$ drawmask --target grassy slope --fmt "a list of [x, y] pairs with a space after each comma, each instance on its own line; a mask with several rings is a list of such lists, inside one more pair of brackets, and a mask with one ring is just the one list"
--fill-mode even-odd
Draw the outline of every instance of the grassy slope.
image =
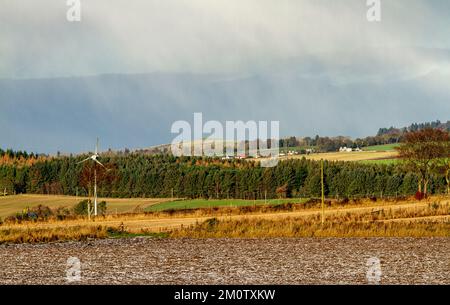
[[[199, 208], [221, 206], [244, 206], [261, 205], [265, 204], [265, 200], [241, 200], [237, 199], [223, 200], [207, 200], [203, 199], [187, 200], [181, 200], [171, 201], [171, 199], [157, 198], [99, 198], [99, 201], [106, 200], [108, 213], [114, 214], [119, 213], [146, 211], [160, 211], [170, 209]], [[41, 204], [53, 208], [62, 207], [66, 207], [70, 208], [85, 198], [72, 196], [44, 195], [27, 195], [19, 195], [0, 197], [0, 217], [3, 218], [14, 214], [28, 208], [34, 207]], [[304, 202], [304, 199], [275, 199], [271, 200], [267, 200], [267, 204], [277, 204], [289, 202], [295, 203]]]
[[[35, 195], [27, 194], [25, 195], [15, 195], [3, 197], [0, 197], [0, 217], [4, 218], [4, 217], [12, 215], [29, 207], [34, 207], [41, 204], [52, 208], [63, 207], [72, 207], [80, 201], [86, 198], [83, 197], [50, 195]], [[105, 200], [107, 203], [107, 208], [109, 213], [116, 213], [132, 212], [137, 208], [144, 209], [149, 206], [167, 201], [171, 199], [137, 198], [99, 198], [99, 201]]]
[[384, 151], [380, 152], [376, 151], [365, 151], [361, 152], [341, 152], [319, 153], [301, 156], [297, 155], [288, 158], [300, 158], [304, 157], [311, 160], [318, 160], [322, 159], [332, 161], [363, 161], [370, 160], [385, 159], [394, 158], [397, 156], [397, 152], [393, 151]]
[[267, 200], [267, 203], [263, 200], [246, 200], [234, 199], [212, 200], [199, 199], [187, 200], [183, 200], [171, 202], [167, 202], [154, 205], [147, 207], [144, 211], [160, 211], [170, 209], [190, 209], [199, 208], [220, 207], [233, 206], [231, 207], [244, 206], [262, 205], [266, 204], [274, 205], [284, 203], [302, 203], [306, 199], [292, 198], [290, 199], [275, 199]]
[[366, 147], [363, 148], [364, 151], [394, 151], [397, 146], [398, 148], [399, 144], [397, 143], [393, 143], [395, 144], [378, 145]]
[[[152, 232], [173, 232], [173, 237], [187, 236], [192, 237], [266, 237], [333, 236], [337, 237], [352, 236], [415, 236], [419, 237], [430, 236], [449, 236], [450, 205], [448, 200], [436, 197], [429, 202], [406, 201], [402, 202], [367, 202], [356, 205], [329, 207], [325, 209], [325, 227], [321, 226], [320, 215], [321, 209], [317, 207], [305, 208], [299, 207], [299, 210], [249, 214], [225, 214], [201, 215], [196, 213], [176, 216], [139, 214], [116, 216], [112, 215], [99, 218], [94, 221], [89, 221], [85, 218], [70, 220], [15, 224], [4, 224], [0, 226], [0, 243], [5, 242], [40, 242], [60, 240], [82, 240], [88, 238], [104, 238], [112, 233], [107, 228], [113, 228], [114, 235], [122, 235], [116, 237], [125, 237], [140, 234], [148, 235]], [[430, 207], [430, 202], [440, 202], [438, 208]], [[224, 226], [216, 226], [217, 221], [212, 219], [213, 216]], [[172, 229], [183, 229], [177, 232]]]
[[[381, 152], [392, 153], [396, 150], [394, 149], [400, 145], [401, 144], [395, 143], [394, 144], [390, 144], [382, 145], [371, 146], [363, 148], [364, 151], [373, 152]], [[401, 159], [381, 159], [377, 160], [365, 160], [359, 161], [366, 164], [386, 164], [386, 165], [390, 164], [394, 164], [398, 163]]]

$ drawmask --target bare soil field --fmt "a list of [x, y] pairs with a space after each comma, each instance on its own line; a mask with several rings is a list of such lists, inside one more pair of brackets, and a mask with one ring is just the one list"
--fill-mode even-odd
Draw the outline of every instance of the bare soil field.
[[450, 284], [450, 238], [315, 238], [229, 239], [180, 239], [166, 238], [139, 238], [95, 240], [86, 242], [74, 242], [39, 244], [0, 245], [0, 284], [66, 284], [67, 261], [68, 257], [77, 257], [81, 262], [81, 279], [71, 284], [367, 284], [368, 260], [376, 256], [381, 262], [381, 284]]

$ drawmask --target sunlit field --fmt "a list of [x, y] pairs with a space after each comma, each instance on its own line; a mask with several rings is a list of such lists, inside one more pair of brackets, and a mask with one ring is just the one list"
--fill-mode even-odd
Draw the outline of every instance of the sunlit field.
[[144, 211], [161, 211], [171, 209], [192, 209], [203, 208], [226, 207], [238, 207], [242, 206], [265, 205], [277, 205], [285, 203], [303, 203], [308, 199], [296, 198], [288, 198], [286, 199], [279, 199], [257, 200], [230, 199], [217, 200], [211, 199], [213, 200], [198, 199], [186, 200], [170, 201], [148, 206]]
[[[388, 150], [384, 151], [373, 150], [373, 151], [336, 152], [320, 153], [315, 153], [307, 155], [294, 155], [282, 156], [279, 158], [280, 160], [291, 159], [300, 159], [304, 157], [309, 160], [313, 160], [317, 161], [321, 159], [331, 161], [365, 161], [370, 160], [391, 159], [396, 158], [399, 154], [395, 151]], [[260, 158], [255, 160], [261, 160]]]
[[[52, 208], [64, 207], [71, 208], [79, 202], [88, 198], [86, 197], [52, 195], [45, 195], [23, 194], [21, 195], [0, 196], [0, 217], [2, 218], [13, 215], [24, 210], [24, 209], [42, 205]], [[103, 200], [107, 202], [107, 213], [129, 213], [142, 211], [152, 205], [166, 202], [172, 199], [156, 198], [98, 198], [99, 202]]]
[[343, 203], [328, 201], [323, 210], [324, 221], [322, 225], [322, 210], [320, 202], [277, 205], [263, 205], [207, 208], [202, 208], [187, 210], [172, 210], [164, 212], [108, 215], [89, 220], [85, 216], [60, 220], [53, 218], [41, 221], [5, 221], [0, 227], [0, 242], [10, 242], [14, 243], [65, 240], [82, 240], [88, 238], [124, 237], [128, 236], [162, 234], [167, 237], [305, 237], [309, 236], [334, 237], [356, 236], [375, 237], [422, 237], [427, 236], [448, 237], [450, 233], [450, 205], [447, 197], [434, 197], [424, 201], [405, 200], [401, 201], [374, 201], [366, 200]]

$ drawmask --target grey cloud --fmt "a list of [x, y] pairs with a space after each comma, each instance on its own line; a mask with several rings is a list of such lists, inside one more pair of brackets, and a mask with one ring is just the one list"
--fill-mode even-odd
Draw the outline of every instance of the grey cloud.
[[210, 120], [258, 119], [280, 120], [283, 135], [338, 135], [365, 136], [384, 126], [409, 124], [414, 121], [449, 120], [450, 76], [450, 3], [445, 0], [410, 0], [382, 1], [382, 23], [369, 23], [366, 19], [366, 0], [335, 1], [331, 0], [137, 0], [131, 1], [109, 0], [82, 0], [82, 23], [68, 23], [65, 18], [67, 7], [64, 0], [0, 0], [0, 115], [0, 127], [8, 132], [1, 135], [2, 145], [47, 152], [88, 150], [93, 137], [99, 135], [106, 146], [114, 148], [142, 147], [171, 141], [170, 124], [177, 119], [191, 120], [193, 111], [200, 111]]
[[[383, 1], [381, 23], [370, 23], [365, 19], [367, 7], [364, 0], [354, 0], [338, 2], [329, 0], [262, 0], [231, 1], [227, 0], [137, 0], [133, 1], [105, 0], [82, 0], [82, 23], [70, 23], [65, 20], [66, 7], [65, 1], [43, 0], [39, 1], [19, 0], [3, 0], [0, 16], [0, 36], [3, 42], [0, 46], [4, 67], [0, 72], [0, 77], [47, 77], [112, 73], [135, 73], [156, 71], [213, 73], [252, 71], [260, 67], [290, 57], [314, 58], [325, 66], [340, 64], [340, 52], [357, 51], [359, 56], [371, 60], [385, 58], [383, 52], [373, 52], [378, 48], [431, 46], [435, 47], [449, 47], [449, 21], [442, 13], [450, 4], [444, 5], [441, 0], [428, 1], [420, 0]], [[389, 64], [395, 66], [397, 62], [417, 54], [402, 51], [397, 54], [391, 53]], [[418, 56], [415, 63], [420, 66], [423, 59]], [[442, 27], [436, 28], [435, 23]]]

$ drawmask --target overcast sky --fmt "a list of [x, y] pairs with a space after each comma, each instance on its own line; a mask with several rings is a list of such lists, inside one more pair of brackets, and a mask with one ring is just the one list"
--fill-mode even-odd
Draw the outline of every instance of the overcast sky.
[[[450, 2], [446, 0], [381, 0], [381, 22], [368, 22], [366, 0], [162, 0], [81, 0], [81, 22], [69, 22], [65, 19], [68, 8], [65, 0], [0, 0], [0, 79], [40, 79], [89, 76], [112, 73], [118, 74], [157, 73], [175, 75], [186, 73], [211, 76], [214, 81], [233, 81], [233, 86], [239, 86], [239, 79], [261, 77], [268, 86], [281, 91], [273, 93], [274, 98], [286, 98], [266, 103], [264, 112], [255, 112], [255, 120], [274, 112], [274, 118], [279, 119], [282, 133], [291, 135], [308, 135], [313, 132], [329, 135], [347, 134], [351, 136], [361, 136], [375, 133], [378, 127], [438, 119], [450, 120]], [[81, 143], [89, 139], [88, 133], [78, 136], [69, 144], [65, 144], [53, 126], [39, 128], [40, 120], [35, 116], [35, 127], [45, 134], [43, 143], [30, 147], [30, 135], [24, 134], [23, 128], [11, 128], [11, 122], [18, 119], [15, 113], [4, 111], [0, 113], [0, 127], [9, 128], [7, 136], [3, 135], [1, 146], [39, 150], [81, 150], [86, 148]], [[110, 145], [117, 148], [133, 145], [143, 147], [170, 140], [170, 121], [164, 122], [164, 128], [152, 139], [111, 141]], [[304, 116], [308, 126], [315, 123], [306, 119], [323, 112], [324, 120], [336, 120], [313, 128], [302, 126], [291, 112], [304, 112], [304, 108], [310, 111]], [[253, 119], [252, 114], [242, 115], [242, 109], [221, 109], [229, 114], [207, 119]], [[420, 108], [416, 100], [414, 110], [403, 114], [397, 110], [409, 107], [411, 91], [420, 90], [420, 99], [428, 106]], [[374, 113], [372, 118], [361, 118], [367, 111], [368, 104], [379, 103], [387, 112]], [[303, 87], [311, 82], [320, 83], [316, 92], [303, 94], [291, 86]], [[0, 105], [11, 105], [17, 97], [17, 91], [0, 96]], [[258, 100], [252, 98], [253, 92], [238, 95], [252, 107], [258, 107]], [[191, 98], [177, 97], [173, 104], [188, 109]], [[340, 111], [349, 111], [353, 113], [343, 124]], [[371, 100], [374, 90], [388, 101]], [[103, 126], [103, 130], [94, 130], [108, 140], [109, 132]], [[354, 98], [366, 101], [358, 107], [356, 103], [348, 104]], [[176, 81], [170, 83], [174, 93], [179, 89]], [[179, 118], [191, 118], [193, 113], [182, 113]], [[95, 95], [102, 95], [101, 88], [96, 88]], [[331, 98], [337, 91], [340, 98]], [[279, 108], [283, 101], [284, 114]], [[103, 105], [112, 109], [116, 105]], [[313, 108], [315, 103], [323, 108]]]

